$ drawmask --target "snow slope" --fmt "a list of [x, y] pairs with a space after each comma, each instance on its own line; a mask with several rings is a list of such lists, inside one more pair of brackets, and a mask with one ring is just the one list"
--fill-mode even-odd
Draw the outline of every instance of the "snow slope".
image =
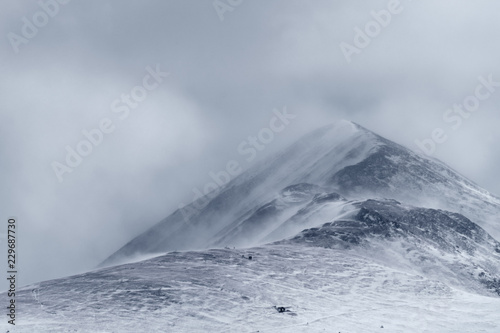
[[[146, 261], [107, 268], [72, 277], [44, 282], [24, 288], [17, 297], [20, 304], [15, 332], [172, 332], [196, 333], [201, 332], [270, 332], [402, 332], [497, 332], [500, 325], [500, 297], [483, 295], [450, 285], [444, 280], [432, 279], [399, 263], [393, 263], [392, 267], [377, 262], [361, 251], [340, 249], [331, 249], [301, 244], [286, 244], [239, 250], [222, 249], [199, 252], [170, 253]], [[274, 306], [287, 308], [288, 312], [278, 313]], [[12, 329], [1, 322], [2, 329]]]

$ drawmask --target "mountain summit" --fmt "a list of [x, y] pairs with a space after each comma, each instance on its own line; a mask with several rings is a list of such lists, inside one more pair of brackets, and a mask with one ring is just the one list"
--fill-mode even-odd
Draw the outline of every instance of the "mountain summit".
[[249, 247], [280, 240], [296, 235], [301, 230], [318, 226], [343, 216], [354, 210], [353, 201], [371, 198], [383, 198], [399, 200], [409, 204], [430, 208], [451, 210], [475, 221], [495, 238], [500, 238], [500, 225], [497, 218], [500, 214], [500, 200], [440, 161], [423, 156], [378, 135], [353, 122], [342, 120], [310, 132], [277, 154], [262, 161], [226, 184], [213, 195], [207, 196], [173, 213], [147, 231], [132, 240], [104, 261], [101, 265], [110, 265], [132, 260], [137, 257], [176, 250], [205, 249], [211, 247]]
[[[209, 195], [174, 213], [121, 248], [104, 262], [108, 267], [66, 278], [43, 282], [16, 290], [17, 302], [22, 305], [22, 319], [15, 332], [82, 332], [234, 332], [379, 332], [383, 326], [387, 332], [498, 332], [500, 303], [500, 243], [494, 238], [499, 236], [500, 200], [441, 162], [417, 154], [377, 135], [354, 123], [342, 121], [313, 131], [276, 155], [261, 162]], [[115, 264], [135, 260], [146, 255], [154, 258], [120, 265]]]

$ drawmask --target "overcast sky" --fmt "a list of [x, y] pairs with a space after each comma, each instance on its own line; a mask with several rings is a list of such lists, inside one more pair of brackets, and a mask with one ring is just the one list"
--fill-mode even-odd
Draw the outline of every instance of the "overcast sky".
[[[142, 1], [75, 0], [46, 7], [48, 16], [37, 1], [3, 0], [0, 5], [0, 181], [0, 209], [4, 222], [9, 215], [18, 217], [21, 284], [82, 272], [92, 268], [122, 245], [192, 199], [192, 189], [209, 181], [208, 172], [222, 170], [230, 159], [244, 161], [237, 149], [239, 143], [268, 125], [275, 109], [286, 109], [296, 117], [258, 157], [277, 150], [306, 131], [338, 119], [349, 119], [412, 149], [419, 149], [414, 141], [431, 137], [432, 130], [442, 127], [448, 141], [436, 144], [435, 156], [492, 192], [500, 194], [499, 114], [500, 87], [480, 87], [483, 98], [476, 110], [458, 120], [444, 121], [447, 110], [475, 95], [482, 78], [500, 82], [500, 26], [498, 1], [402, 1], [398, 4], [393, 1], [251, 0], [221, 0], [217, 12], [212, 0]], [[113, 132], [103, 134], [101, 142], [70, 172], [64, 172], [61, 183], [53, 170], [53, 162], [66, 164], [67, 146], [73, 149], [86, 137], [81, 133], [101, 127]], [[141, 102], [127, 106], [120, 98], [145, 83], [151, 90], [136, 89]], [[392, 16], [378, 14], [383, 24], [373, 24], [374, 13], [386, 9]], [[372, 29], [363, 42], [357, 29]], [[156, 79], [149, 72], [159, 70]], [[247, 169], [252, 163], [240, 164]]]

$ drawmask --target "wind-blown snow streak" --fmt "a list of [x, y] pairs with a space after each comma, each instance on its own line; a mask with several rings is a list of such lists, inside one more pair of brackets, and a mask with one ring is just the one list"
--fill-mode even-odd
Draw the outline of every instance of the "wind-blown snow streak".
[[[249, 332], [380, 332], [383, 325], [383, 332], [498, 332], [499, 324], [500, 298], [481, 295], [447, 285], [448, 278], [441, 280], [429, 278], [415, 270], [404, 268], [404, 263], [393, 263], [391, 267], [380, 263], [364, 253], [353, 250], [328, 249], [297, 244], [267, 246], [243, 250], [213, 250], [202, 252], [171, 253], [141, 262], [107, 268], [72, 277], [44, 282], [24, 288], [17, 297], [20, 304], [16, 332], [190, 332]], [[275, 307], [285, 306], [290, 312], [278, 313]]]
[[[383, 138], [352, 122], [340, 121], [308, 134], [277, 155], [263, 161], [234, 179], [225, 186], [211, 199], [207, 197], [199, 199], [200, 209], [193, 209], [193, 203], [185, 210], [193, 212], [187, 224], [182, 213], [178, 210], [146, 232], [131, 241], [106, 260], [103, 266], [127, 261], [135, 256], [174, 250], [203, 249], [215, 246], [254, 246], [288, 237], [305, 228], [323, 224], [343, 214], [342, 197], [350, 199], [371, 198], [390, 198], [423, 207], [447, 209], [463, 214], [478, 223], [496, 238], [500, 238], [500, 200], [439, 161], [418, 155], [408, 149]], [[297, 200], [287, 200], [286, 191], [292, 188]], [[329, 200], [320, 202], [316, 196], [330, 196]]]

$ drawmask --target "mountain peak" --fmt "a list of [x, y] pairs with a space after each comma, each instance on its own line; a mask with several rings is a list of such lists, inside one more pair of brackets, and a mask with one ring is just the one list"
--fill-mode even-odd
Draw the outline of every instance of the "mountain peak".
[[[485, 191], [441, 162], [421, 156], [350, 121], [339, 120], [310, 132], [279, 153], [260, 162], [223, 186], [215, 194], [199, 199], [205, 203], [195, 202], [175, 212], [141, 235], [135, 238], [106, 260], [105, 264], [116, 263], [132, 256], [186, 249], [203, 249], [213, 246], [251, 246], [282, 239], [308, 227], [322, 224], [350, 209], [345, 199], [385, 198], [399, 200], [412, 205], [456, 211], [475, 221], [482, 221], [481, 226], [495, 237], [500, 236], [500, 226], [494, 218], [500, 214], [500, 202]], [[292, 197], [283, 196], [294, 188]]]

